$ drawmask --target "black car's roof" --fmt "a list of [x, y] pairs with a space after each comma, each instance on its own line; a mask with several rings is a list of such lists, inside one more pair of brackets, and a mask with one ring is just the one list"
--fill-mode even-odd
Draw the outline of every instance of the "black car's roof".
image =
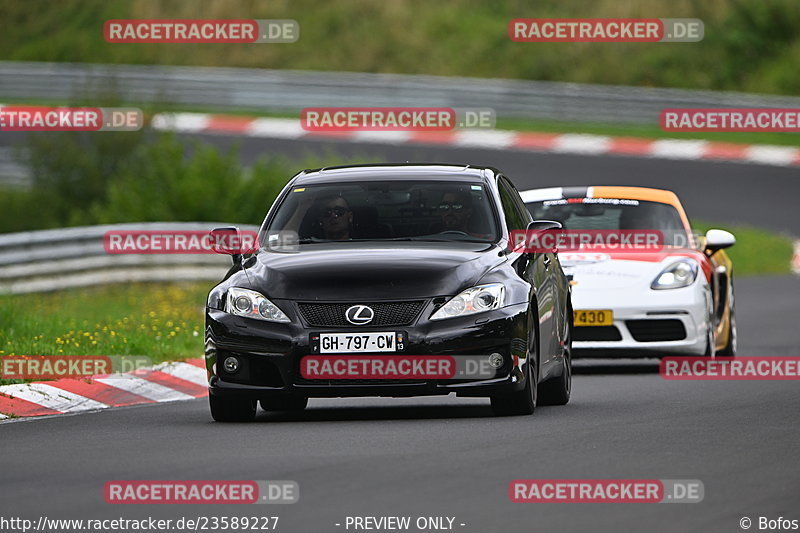
[[468, 165], [434, 164], [426, 164], [414, 163], [412, 164], [373, 164], [326, 167], [318, 169], [306, 170], [295, 176], [294, 184], [328, 183], [346, 181], [367, 181], [377, 179], [405, 179], [445, 181], [449, 180], [468, 181], [482, 181], [500, 172], [490, 167], [479, 167]]

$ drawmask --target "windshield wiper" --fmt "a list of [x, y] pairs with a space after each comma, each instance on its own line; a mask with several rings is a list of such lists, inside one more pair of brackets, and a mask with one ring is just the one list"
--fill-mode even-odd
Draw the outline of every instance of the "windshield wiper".
[[490, 242], [482, 239], [468, 238], [447, 239], [445, 238], [423, 237], [401, 237], [397, 238], [387, 239], [393, 241], [402, 241], [435, 242], [474, 242], [483, 243]]
[[297, 244], [327, 243], [366, 242], [463, 242], [486, 243], [491, 242], [483, 239], [467, 239], [463, 238], [455, 239], [450, 239], [427, 237], [407, 237], [385, 238], [363, 238], [340, 240], [323, 239], [314, 237], [298, 239]]

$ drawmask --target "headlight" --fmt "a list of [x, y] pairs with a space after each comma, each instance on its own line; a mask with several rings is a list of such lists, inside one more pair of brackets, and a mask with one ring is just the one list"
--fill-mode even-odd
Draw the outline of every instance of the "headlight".
[[694, 260], [684, 259], [673, 263], [664, 269], [651, 284], [651, 288], [656, 290], [682, 288], [690, 285], [696, 280], [698, 269], [698, 265]]
[[258, 292], [241, 288], [229, 288], [226, 301], [225, 311], [237, 315], [274, 322], [290, 322], [290, 319], [272, 302]]
[[504, 297], [504, 286], [501, 284], [489, 284], [473, 287], [465, 290], [451, 299], [432, 315], [430, 320], [437, 320], [474, 314], [499, 308], [503, 305]]

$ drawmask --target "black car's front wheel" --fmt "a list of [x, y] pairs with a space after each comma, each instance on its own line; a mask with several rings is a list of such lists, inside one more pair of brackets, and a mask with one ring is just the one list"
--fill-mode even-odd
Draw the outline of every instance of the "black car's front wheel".
[[248, 422], [254, 419], [256, 412], [256, 401], [248, 398], [225, 397], [210, 394], [209, 399], [211, 414], [213, 419], [218, 422]]
[[[572, 380], [572, 363], [571, 359], [572, 345], [572, 327], [570, 323], [564, 342], [563, 365], [562, 374], [556, 378], [552, 378], [544, 382], [540, 387], [538, 401], [540, 405], [566, 405], [570, 400]], [[571, 309], [569, 313], [571, 317]]]
[[530, 355], [528, 360], [525, 364], [525, 385], [523, 389], [509, 394], [497, 395], [491, 397], [491, 406], [493, 411], [496, 416], [506, 416], [529, 415], [533, 413], [536, 407], [538, 392], [538, 385], [535, 378], [537, 374], [534, 367], [534, 358]]

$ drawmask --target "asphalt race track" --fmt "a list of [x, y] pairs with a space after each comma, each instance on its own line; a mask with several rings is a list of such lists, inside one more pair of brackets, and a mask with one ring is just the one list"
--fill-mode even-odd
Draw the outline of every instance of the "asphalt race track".
[[[444, 398], [311, 400], [308, 410], [298, 415], [260, 414], [253, 425], [212, 424], [205, 400], [4, 423], [0, 427], [1, 480], [0, 515], [33, 518], [116, 518], [279, 515], [278, 531], [303, 532], [344, 531], [345, 516], [455, 516], [455, 530], [480, 532], [607, 531], [687, 532], [694, 531], [740, 531], [739, 520], [747, 515], [758, 529], [758, 517], [800, 519], [800, 384], [796, 381], [707, 382], [661, 380], [654, 361], [578, 361], [572, 399], [567, 407], [540, 407], [532, 417], [492, 418], [487, 400]], [[238, 139], [247, 162], [266, 152], [299, 157], [307, 150], [363, 155], [365, 161], [444, 161], [494, 165], [505, 171], [521, 190], [538, 186], [590, 184], [632, 184], [671, 188], [681, 196], [691, 216], [724, 223], [743, 222], [800, 235], [796, 204], [800, 191], [800, 169], [740, 164], [442, 148]], [[160, 506], [108, 505], [103, 500], [103, 484], [112, 479], [229, 479], [296, 480], [300, 485], [300, 501], [293, 505], [257, 506]], [[513, 504], [508, 497], [509, 481], [525, 479], [700, 479], [705, 485], [705, 501], [693, 504]], [[741, 356], [800, 356], [797, 319], [800, 308], [800, 276], [742, 278], [736, 281]], [[233, 138], [206, 136], [207, 141], [229, 145]]]

